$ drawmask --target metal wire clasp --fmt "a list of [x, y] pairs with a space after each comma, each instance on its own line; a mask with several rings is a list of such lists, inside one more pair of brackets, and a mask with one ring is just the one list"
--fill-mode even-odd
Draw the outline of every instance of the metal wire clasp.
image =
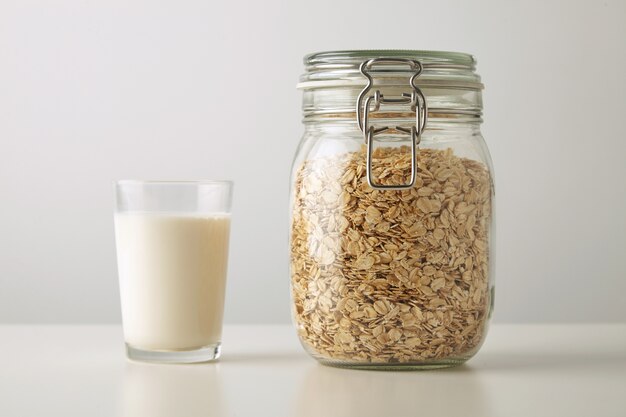
[[[427, 121], [427, 105], [424, 95], [415, 83], [417, 77], [421, 74], [423, 67], [419, 61], [403, 58], [374, 58], [363, 62], [360, 66], [360, 72], [368, 79], [368, 84], [359, 94], [356, 105], [356, 115], [359, 128], [363, 133], [365, 142], [367, 146], [366, 161], [366, 172], [368, 184], [374, 189], [389, 190], [400, 190], [412, 188], [415, 183], [417, 175], [417, 148]], [[375, 128], [369, 124], [369, 114], [380, 110], [381, 104], [409, 104], [411, 111], [415, 111], [416, 117], [416, 123], [410, 129], [399, 126], [392, 127], [397, 131], [411, 135], [411, 175], [409, 183], [393, 185], [378, 184], [374, 180], [372, 172], [372, 156], [374, 148], [373, 144], [375, 136], [392, 129], [391, 126]], [[386, 97], [377, 89], [373, 95], [367, 95], [374, 85], [373, 79], [369, 72], [375, 65], [408, 65], [413, 72], [410, 78], [409, 83], [412, 90], [410, 93], [403, 93], [398, 97]]]

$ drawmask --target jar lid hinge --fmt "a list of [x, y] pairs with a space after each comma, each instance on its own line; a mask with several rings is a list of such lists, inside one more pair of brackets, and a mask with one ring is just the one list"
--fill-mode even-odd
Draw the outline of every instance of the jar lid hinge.
[[[359, 93], [356, 104], [356, 117], [359, 128], [363, 133], [365, 142], [367, 146], [366, 157], [366, 175], [368, 183], [372, 188], [382, 190], [402, 190], [412, 188], [416, 182], [417, 172], [417, 152], [422, 133], [426, 125], [428, 112], [426, 100], [424, 95], [415, 82], [417, 78], [422, 72], [423, 66], [419, 61], [405, 58], [386, 58], [382, 57], [367, 60], [362, 62], [359, 69], [362, 75], [367, 78], [367, 86]], [[377, 183], [373, 176], [372, 164], [375, 136], [390, 130], [392, 126], [381, 127], [377, 128], [369, 124], [369, 114], [380, 110], [382, 104], [408, 104], [411, 110], [415, 112], [416, 120], [415, 124], [409, 128], [398, 126], [392, 127], [411, 136], [411, 175], [408, 183], [388, 185]], [[377, 88], [373, 95], [368, 95], [374, 84], [374, 80], [370, 72], [375, 65], [408, 65], [413, 72], [409, 80], [412, 91], [395, 97], [385, 97]]]

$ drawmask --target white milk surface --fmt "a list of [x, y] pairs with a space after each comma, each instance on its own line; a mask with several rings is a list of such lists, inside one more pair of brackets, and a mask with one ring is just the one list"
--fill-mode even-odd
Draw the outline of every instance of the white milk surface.
[[126, 342], [133, 347], [146, 350], [190, 350], [219, 343], [221, 337], [230, 223], [230, 217], [226, 214], [204, 215], [130, 212], [132, 213], [115, 213], [115, 223], [118, 265], [124, 333]]

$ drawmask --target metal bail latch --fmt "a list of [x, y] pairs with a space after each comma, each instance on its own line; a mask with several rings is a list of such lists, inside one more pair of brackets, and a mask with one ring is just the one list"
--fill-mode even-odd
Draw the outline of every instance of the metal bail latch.
[[[359, 94], [356, 105], [357, 121], [360, 129], [363, 133], [365, 142], [367, 146], [366, 159], [366, 171], [368, 184], [374, 189], [385, 190], [402, 190], [412, 188], [416, 182], [417, 172], [417, 147], [420, 143], [421, 135], [425, 127], [427, 119], [427, 105], [424, 95], [415, 83], [416, 79], [422, 72], [422, 64], [416, 60], [401, 58], [374, 58], [363, 62], [360, 66], [360, 72], [368, 79], [368, 84]], [[372, 172], [372, 158], [374, 137], [392, 129], [411, 135], [411, 175], [409, 183], [393, 185], [386, 185], [375, 183]], [[377, 89], [373, 95], [368, 95], [374, 84], [373, 79], [369, 72], [376, 65], [408, 65], [413, 72], [410, 78], [409, 83], [412, 90], [410, 93], [403, 93], [398, 97], [386, 97]], [[401, 126], [376, 128], [369, 125], [369, 114], [380, 109], [381, 104], [409, 104], [411, 111], [415, 111], [416, 117], [416, 123], [410, 129]]]

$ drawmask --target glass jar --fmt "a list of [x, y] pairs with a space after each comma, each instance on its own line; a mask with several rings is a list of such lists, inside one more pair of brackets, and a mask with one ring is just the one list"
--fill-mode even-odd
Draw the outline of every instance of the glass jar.
[[480, 131], [482, 108], [480, 77], [475, 73], [475, 59], [469, 54], [447, 52], [370, 50], [316, 53], [305, 57], [306, 71], [297, 87], [303, 90], [304, 133], [293, 166], [291, 184], [290, 268], [293, 318], [303, 347], [323, 364], [347, 367], [389, 369], [435, 368], [462, 364], [476, 353], [484, 339], [493, 304], [493, 202], [494, 188], [490, 156]]

